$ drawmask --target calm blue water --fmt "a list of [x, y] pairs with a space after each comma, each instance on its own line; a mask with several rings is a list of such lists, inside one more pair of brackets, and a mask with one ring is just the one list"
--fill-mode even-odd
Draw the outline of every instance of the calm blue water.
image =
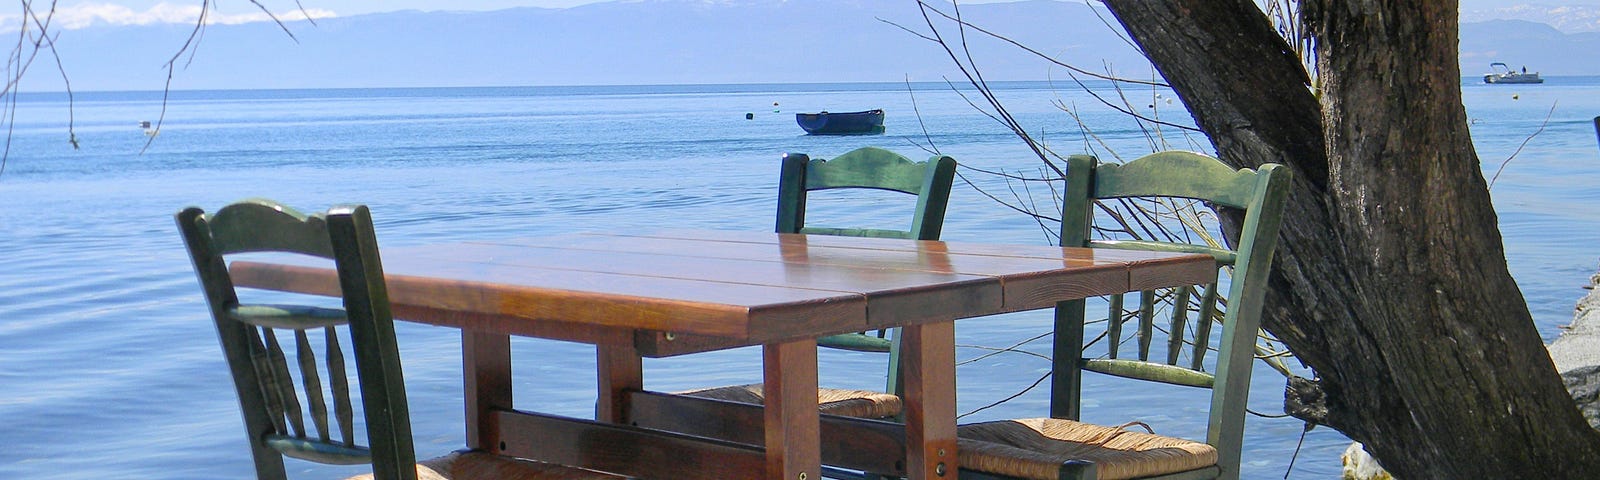
[[[157, 93], [80, 93], [71, 112], [81, 151], [68, 145], [66, 102], [55, 95], [24, 96], [18, 104], [9, 161], [0, 177], [0, 430], [0, 478], [243, 478], [251, 475], [237, 407], [209, 318], [170, 217], [185, 205], [213, 208], [244, 197], [265, 196], [314, 210], [345, 201], [370, 204], [384, 246], [579, 231], [687, 227], [770, 230], [778, 157], [789, 150], [827, 157], [870, 143], [921, 157], [929, 144], [969, 166], [1028, 171], [1040, 165], [1008, 131], [944, 86], [883, 84], [174, 92], [161, 133], [142, 155], [145, 138], [136, 124], [161, 112]], [[1513, 155], [1493, 189], [1511, 265], [1546, 340], [1556, 337], [1597, 264], [1600, 212], [1588, 204], [1600, 195], [1600, 164], [1591, 118], [1600, 112], [1600, 78], [1553, 78], [1545, 86], [1463, 86], [1487, 176]], [[1039, 84], [1008, 84], [998, 93], [1031, 133], [1065, 155], [1091, 150], [1132, 157], [1151, 148], [1145, 133], [1076, 90]], [[438, 455], [463, 445], [459, 340], [454, 330], [403, 324], [400, 333], [419, 456]], [[594, 401], [593, 348], [576, 344], [516, 339], [518, 407], [588, 417]], [[1203, 436], [1200, 391], [1149, 389], [1096, 380], [1086, 417], [1118, 424], [1135, 414], [1165, 434]], [[965, 185], [957, 186], [944, 234], [950, 240], [1045, 243], [1040, 227]], [[748, 349], [646, 363], [648, 389], [671, 390], [758, 380], [759, 353]], [[1012, 353], [964, 365], [959, 370], [960, 411], [973, 411], [1027, 387], [1048, 370], [1044, 360]], [[1251, 418], [1246, 446], [1247, 478], [1283, 478], [1303, 425], [1291, 419]], [[799, 136], [794, 111], [886, 109], [888, 134], [875, 137]], [[1037, 312], [959, 323], [959, 343], [1005, 347], [1038, 334], [1048, 319]], [[821, 358], [824, 384], [866, 388], [881, 387], [880, 357], [824, 351]], [[1349, 441], [1325, 428], [1308, 435], [1292, 478], [1329, 478], [1338, 474], [1338, 455]], [[1046, 410], [1044, 392], [1037, 391], [969, 416], [968, 421], [1039, 415]], [[1251, 407], [1261, 413], [1280, 411], [1282, 377], [1259, 368]], [[1184, 124], [1188, 116], [1151, 92], [1138, 92], [1131, 101]], [[857, 208], [852, 222], [898, 223], [906, 212]], [[1003, 198], [1013, 195], [1002, 182], [968, 170], [966, 176]], [[314, 477], [337, 477], [353, 470], [290, 463]], [[1193, 149], [1203, 140], [1167, 131], [1168, 146]], [[1094, 129], [1085, 133], [1061, 105]], [[985, 352], [963, 347], [963, 360]], [[1026, 349], [1043, 352], [1049, 345], [1036, 341]]]

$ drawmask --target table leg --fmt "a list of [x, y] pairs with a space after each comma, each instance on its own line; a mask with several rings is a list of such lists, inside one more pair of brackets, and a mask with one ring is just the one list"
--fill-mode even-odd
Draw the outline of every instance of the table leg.
[[466, 437], [469, 448], [498, 452], [501, 448], [499, 426], [494, 423], [492, 412], [497, 409], [509, 409], [513, 408], [509, 336], [502, 334], [492, 334], [464, 330], [462, 336], [464, 368], [466, 416]]
[[630, 391], [643, 391], [642, 368], [642, 359], [633, 345], [612, 345], [602, 344], [597, 346], [598, 398], [596, 408], [596, 419], [601, 422], [624, 424], [631, 422], [627, 414], [629, 410], [628, 401]]
[[764, 372], [764, 425], [767, 465], [765, 478], [775, 480], [820, 480], [820, 444], [817, 393], [817, 347], [814, 338], [783, 343], [765, 344], [763, 348]]
[[902, 327], [902, 373], [905, 385], [905, 413], [907, 452], [907, 478], [912, 479], [956, 478], [958, 466], [956, 453], [954, 322], [933, 323]]

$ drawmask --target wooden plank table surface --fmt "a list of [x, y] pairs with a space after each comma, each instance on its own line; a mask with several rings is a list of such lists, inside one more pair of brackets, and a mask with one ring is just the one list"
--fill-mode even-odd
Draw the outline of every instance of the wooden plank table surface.
[[[1155, 287], [1206, 283], [1216, 278], [1215, 262], [1203, 255], [725, 231], [671, 231], [643, 235], [583, 234], [384, 249], [385, 275], [396, 318], [463, 329], [469, 447], [510, 455], [582, 466], [649, 478], [734, 478], [808, 480], [819, 478], [824, 449], [829, 464], [903, 474], [915, 479], [955, 477], [954, 319], [1052, 307], [1061, 301]], [[816, 400], [816, 337], [899, 326], [901, 330], [906, 409], [905, 426], [837, 418], [819, 419]], [[509, 335], [576, 341], [598, 345], [600, 399], [595, 422], [513, 410]], [[765, 409], [643, 391], [641, 357], [677, 355], [751, 345], [763, 346]], [[339, 288], [331, 266], [302, 258], [236, 261], [231, 272], [238, 286], [335, 296]], [[865, 448], [872, 456], [820, 443], [824, 436], [834, 442], [888, 439]], [[710, 428], [695, 415], [746, 419], [736, 427]], [[636, 419], [662, 429], [633, 427]]]

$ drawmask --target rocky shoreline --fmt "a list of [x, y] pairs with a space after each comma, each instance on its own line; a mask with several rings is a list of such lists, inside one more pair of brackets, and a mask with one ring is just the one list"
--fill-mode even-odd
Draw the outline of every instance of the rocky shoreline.
[[1600, 290], [1595, 287], [1600, 281], [1600, 273], [1596, 273], [1585, 287], [1591, 291], [1576, 304], [1573, 321], [1558, 338], [1548, 346], [1551, 357], [1561, 375], [1568, 390], [1591, 426], [1600, 429]]
[[[1590, 291], [1576, 303], [1573, 322], [1566, 327], [1560, 336], [1546, 347], [1568, 391], [1591, 426], [1600, 430], [1600, 287], [1600, 273], [1596, 273], [1583, 288]], [[1343, 480], [1388, 480], [1392, 478], [1377, 462], [1364, 451], [1359, 443], [1353, 443], [1341, 457], [1344, 466], [1342, 476]], [[1597, 128], [1600, 128], [1600, 118], [1597, 118]]]

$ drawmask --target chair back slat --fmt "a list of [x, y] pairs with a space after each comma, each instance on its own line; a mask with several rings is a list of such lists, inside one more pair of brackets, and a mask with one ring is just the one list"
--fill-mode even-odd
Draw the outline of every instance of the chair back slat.
[[[1122, 164], [1100, 164], [1091, 156], [1069, 157], [1062, 202], [1061, 244], [1070, 246], [1210, 254], [1220, 269], [1232, 267], [1225, 295], [1220, 283], [1141, 292], [1137, 312], [1138, 359], [1118, 347], [1124, 315], [1122, 296], [1112, 296], [1106, 335], [1111, 341], [1102, 349], [1084, 350], [1084, 301], [1060, 302], [1056, 312], [1051, 417], [1077, 419], [1081, 415], [1082, 370], [1138, 379], [1212, 389], [1206, 441], [1217, 449], [1223, 478], [1237, 478], [1246, 400], [1267, 275], [1290, 182], [1289, 171], [1272, 163], [1253, 170], [1232, 168], [1213, 158], [1190, 152], [1160, 152]], [[1245, 210], [1235, 241], [1194, 244], [1164, 239], [1094, 239], [1097, 203], [1109, 199], [1130, 200], [1146, 197], [1191, 199], [1212, 207]], [[1167, 334], [1159, 360], [1150, 361], [1153, 335]], [[1156, 327], [1152, 319], [1159, 308], [1171, 308], [1170, 322]], [[1130, 228], [1164, 233], [1173, 231], [1147, 222], [1135, 224]], [[1213, 348], [1217, 353], [1208, 373], [1207, 359]], [[1233, 249], [1215, 243], [1233, 243]], [[1220, 322], [1221, 333], [1211, 326]]]
[[827, 235], [878, 238], [905, 239], [914, 239], [913, 235], [908, 231], [892, 230], [887, 229], [855, 228], [813, 227], [805, 227], [798, 233]]
[[1203, 370], [1204, 360], [1209, 350], [1212, 326], [1215, 322], [1211, 320], [1215, 317], [1218, 298], [1218, 283], [1209, 283], [1205, 288], [1201, 297], [1201, 301], [1195, 329], [1190, 368], [1194, 370]]
[[1257, 196], [1256, 190], [1258, 181], [1257, 172], [1245, 169], [1235, 170], [1213, 158], [1191, 152], [1172, 151], [1152, 154], [1124, 164], [1102, 164], [1095, 167], [1094, 178], [1094, 198], [1103, 199], [1138, 197], [1166, 197], [1202, 200], [1231, 208], [1247, 208]]
[[286, 406], [282, 396], [283, 389], [278, 386], [278, 376], [272, 364], [271, 355], [264, 342], [275, 342], [275, 338], [264, 338], [272, 335], [272, 331], [268, 329], [247, 328], [249, 339], [247, 344], [250, 365], [255, 377], [258, 381], [257, 391], [261, 393], [262, 409], [271, 425], [270, 432], [287, 432], [289, 428], [286, 422]]
[[1233, 265], [1237, 254], [1230, 250], [1201, 245], [1133, 240], [1090, 240], [1087, 245], [1092, 248], [1104, 248], [1181, 253], [1196, 253], [1212, 255], [1220, 265]]
[[[804, 154], [793, 153], [785, 154], [780, 174], [779, 201], [776, 231], [780, 233], [803, 233], [931, 240], [939, 238], [957, 163], [949, 156], [935, 156], [924, 162], [915, 162], [897, 153], [874, 147], [863, 147], [831, 159], [813, 159]], [[902, 230], [849, 228], [810, 226], [806, 224], [808, 192], [846, 188], [876, 189], [912, 195], [917, 199], [909, 229]]]
[[894, 191], [914, 195], [919, 194], [924, 187], [924, 177], [927, 170], [924, 164], [916, 163], [901, 155], [884, 149], [873, 147], [862, 147], [828, 161], [819, 160], [808, 163], [804, 189], [812, 191], [840, 188], [868, 188]]
[[313, 424], [316, 428], [317, 439], [322, 442], [329, 442], [331, 437], [329, 427], [327, 403], [324, 398], [316, 354], [305, 330], [294, 330], [297, 349], [297, 359], [299, 364], [303, 390], [306, 394], [305, 404], [310, 408], [310, 415]]
[[356, 446], [354, 435], [354, 413], [344, 355], [334, 327], [324, 327], [324, 332], [326, 339], [326, 351], [330, 382], [330, 388], [334, 396], [334, 404], [335, 418], [341, 434], [340, 439], [345, 446]]
[[294, 305], [238, 305], [228, 310], [228, 316], [236, 321], [255, 326], [283, 330], [311, 329], [342, 325], [348, 322], [347, 314], [341, 309]]
[[1156, 302], [1157, 292], [1153, 290], [1145, 290], [1140, 292], [1140, 306], [1138, 314], [1137, 338], [1138, 346], [1138, 359], [1142, 361], [1149, 361], [1154, 332], [1154, 321], [1156, 310]]
[[1174, 289], [1174, 296], [1172, 304], [1177, 307], [1171, 309], [1172, 316], [1168, 334], [1167, 357], [1166, 364], [1171, 365], [1177, 365], [1185, 343], [1183, 333], [1188, 321], [1187, 315], [1189, 311], [1188, 307], [1190, 302], [1192, 289], [1187, 285]]
[[207, 219], [216, 253], [222, 255], [251, 252], [291, 252], [332, 259], [333, 254], [325, 219], [320, 215], [306, 215], [264, 199], [252, 199], [229, 205], [219, 210]]
[[270, 373], [269, 379], [262, 382], [263, 389], [276, 396], [291, 430], [279, 433], [299, 437], [305, 437], [307, 432], [304, 421], [302, 405], [287, 363], [287, 357], [273, 329], [263, 329], [263, 338], [266, 342]]
[[[322, 214], [307, 215], [269, 200], [255, 199], [230, 204], [210, 215], [197, 208], [184, 209], [176, 218], [206, 297], [235, 385], [259, 479], [286, 479], [283, 457], [333, 464], [371, 464], [375, 478], [416, 480], [416, 468], [394, 328], [370, 215], [365, 207], [336, 207]], [[241, 304], [223, 256], [251, 252], [279, 252], [301, 254], [331, 260], [339, 277], [343, 309], [308, 305]], [[356, 409], [349, 378], [353, 372], [359, 383], [366, 446], [357, 440]], [[356, 369], [349, 371], [341, 337], [347, 329]], [[283, 344], [292, 336], [295, 345]]]
[[1109, 341], [1107, 345], [1108, 351], [1108, 355], [1112, 358], [1117, 358], [1122, 340], [1122, 328], [1126, 317], [1124, 309], [1124, 294], [1114, 294], [1109, 296], [1108, 321], [1107, 334]]

